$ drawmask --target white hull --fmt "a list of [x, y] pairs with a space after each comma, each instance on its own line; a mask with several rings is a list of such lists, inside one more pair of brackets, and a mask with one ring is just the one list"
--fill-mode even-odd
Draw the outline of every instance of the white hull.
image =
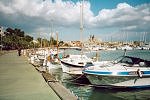
[[83, 72], [87, 77], [92, 84], [95, 85], [107, 86], [124, 87], [139, 88], [146, 87], [150, 87], [150, 61], [145, 60], [138, 58], [126, 56], [123, 56], [119, 61], [119, 59], [113, 62], [103, 63], [105, 64], [99, 64], [99, 66], [91, 66], [84, 69]]
[[86, 56], [84, 55], [71, 55], [67, 58], [65, 58], [61, 60], [61, 63], [63, 72], [70, 74], [82, 74], [82, 69], [83, 71], [84, 67], [87, 63], [88, 62], [89, 62], [93, 61]]
[[75, 67], [67, 65], [61, 63], [62, 69], [62, 70], [64, 73], [73, 74], [82, 74], [83, 67]]
[[126, 87], [135, 88], [133, 87], [137, 88], [140, 87], [138, 88], [143, 87], [150, 87], [150, 77], [141, 78], [137, 76], [137, 77], [130, 78], [128, 77], [121, 77], [113, 76], [115, 77], [111, 76], [107, 76], [107, 77], [92, 75], [87, 75], [87, 77], [91, 83], [92, 84], [97, 86], [101, 86], [99, 85], [104, 86], [104, 85], [107, 86], [122, 87]]

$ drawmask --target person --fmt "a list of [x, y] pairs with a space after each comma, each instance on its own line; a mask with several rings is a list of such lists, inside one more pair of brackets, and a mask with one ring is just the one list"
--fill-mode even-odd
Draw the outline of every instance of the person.
[[21, 56], [21, 48], [19, 46], [18, 51], [18, 55]]

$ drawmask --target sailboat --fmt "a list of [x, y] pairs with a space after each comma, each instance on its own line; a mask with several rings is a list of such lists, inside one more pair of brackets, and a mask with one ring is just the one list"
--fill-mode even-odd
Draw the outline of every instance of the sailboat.
[[52, 49], [48, 49], [48, 53], [45, 57], [45, 59], [43, 65], [48, 67], [49, 70], [53, 68], [59, 68], [59, 66], [55, 66], [59, 64], [60, 64], [59, 57], [60, 54], [61, 56], [63, 52], [62, 51], [58, 51], [58, 34], [56, 31], [57, 41], [57, 47], [55, 50], [54, 47], [52, 45], [52, 33], [53, 33], [51, 30], [51, 35], [50, 44], [50, 48]]
[[[81, 41], [81, 54], [75, 55], [71, 55], [71, 54], [64, 58], [60, 60], [61, 62], [62, 67], [62, 71], [69, 74], [77, 75], [81, 75], [82, 73], [82, 71], [85, 66], [85, 65], [89, 64], [88, 65], [92, 64], [92, 59], [88, 58], [87, 56], [83, 54], [83, 44]], [[83, 27], [83, 6], [84, 0], [82, 1], [82, 5], [80, 7], [80, 28], [81, 40], [82, 42]]]

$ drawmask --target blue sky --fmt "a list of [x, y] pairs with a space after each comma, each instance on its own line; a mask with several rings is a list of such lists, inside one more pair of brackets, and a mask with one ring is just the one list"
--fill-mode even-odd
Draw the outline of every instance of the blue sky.
[[102, 9], [111, 9], [116, 8], [117, 4], [126, 2], [127, 3], [131, 5], [132, 6], [136, 6], [141, 4], [148, 3], [150, 2], [150, 0], [88, 0], [90, 1], [92, 6], [91, 5], [91, 9], [95, 14], [99, 14], [97, 13]]
[[[55, 38], [55, 32], [59, 32], [59, 38], [65, 41], [76, 40], [80, 40], [80, 10], [81, 0], [44, 0], [46, 1], [40, 0], [0, 0], [0, 25], [6, 28], [9, 27], [16, 28], [20, 28], [30, 35], [35, 38], [40, 37], [49, 39], [51, 30], [53, 24], [53, 35]], [[95, 35], [99, 40], [106, 41], [126, 41], [126, 40], [130, 41], [143, 40], [150, 41], [150, 0], [85, 0], [84, 5], [83, 12], [84, 18], [84, 28], [83, 37], [85, 41], [88, 39], [89, 35]]]
[[[127, 3], [131, 5], [131, 6], [135, 6], [140, 5], [146, 3], [150, 3], [150, 0], [83, 0], [85, 1], [89, 1], [91, 4], [91, 9], [94, 13], [96, 16], [100, 10], [103, 9], [111, 9], [116, 8], [117, 4], [126, 2]], [[75, 2], [75, 3], [79, 1], [80, 0], [70, 0], [74, 2]], [[67, 0], [62, 0], [65, 1], [69, 1]]]

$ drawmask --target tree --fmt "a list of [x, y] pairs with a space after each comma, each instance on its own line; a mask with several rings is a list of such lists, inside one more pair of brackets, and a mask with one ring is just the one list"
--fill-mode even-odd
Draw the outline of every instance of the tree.
[[57, 41], [52, 37], [50, 39], [50, 45], [57, 45]]
[[24, 31], [20, 31], [22, 30], [20, 29], [15, 28], [14, 30], [14, 34], [20, 37], [24, 37]]
[[28, 35], [26, 35], [25, 38], [26, 41], [29, 42], [33, 41], [33, 37], [32, 37]]
[[14, 33], [14, 30], [12, 28], [7, 28], [5, 33], [4, 31], [4, 33], [6, 36], [11, 35], [15, 34]]
[[3, 40], [4, 44], [3, 42], [5, 48], [3, 49], [17, 49], [19, 47], [25, 48], [29, 48], [29, 46], [32, 46], [30, 44], [33, 39], [34, 38], [28, 35], [23, 35], [26, 33], [20, 29], [14, 28], [16, 29], [8, 28], [7, 28], [5, 32], [4, 31], [5, 36]]
[[43, 39], [42, 42], [44, 46], [44, 47], [48, 47], [49, 45], [49, 41], [47, 39]]

